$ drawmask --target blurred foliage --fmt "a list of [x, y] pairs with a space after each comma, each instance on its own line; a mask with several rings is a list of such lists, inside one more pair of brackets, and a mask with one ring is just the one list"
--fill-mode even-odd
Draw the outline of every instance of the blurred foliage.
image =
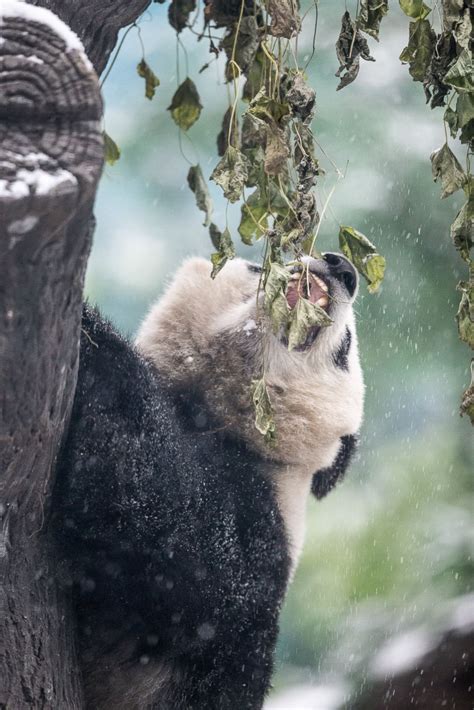
[[[304, 23], [299, 50], [310, 85], [316, 88], [316, 109], [313, 129], [325, 177], [320, 179], [320, 203], [330, 198], [320, 225], [319, 249], [335, 250], [340, 224], [356, 224], [388, 259], [385, 279], [376, 298], [361, 292], [357, 305], [359, 343], [367, 387], [365, 424], [362, 429], [360, 454], [343, 485], [322, 502], [310, 502], [306, 548], [284, 609], [276, 686], [304, 676], [314, 681], [328, 674], [351, 674], [362, 679], [366, 651], [397, 630], [435, 614], [440, 601], [472, 588], [472, 472], [474, 465], [470, 426], [458, 414], [458, 397], [468, 377], [463, 345], [458, 339], [455, 326], [459, 297], [454, 286], [464, 277], [463, 264], [450, 242], [449, 227], [464, 204], [461, 190], [442, 203], [438, 186], [433, 183], [428, 155], [444, 144], [445, 136], [440, 116], [427, 110], [421, 88], [411, 81], [397, 57], [406, 44], [407, 22], [395, 2], [380, 26], [380, 44], [371, 46], [375, 63], [362, 63], [356, 82], [337, 93], [335, 44], [345, 4], [321, 0], [314, 55], [312, 22]], [[215, 139], [228, 104], [224, 90], [216, 92], [218, 62], [187, 29], [179, 35], [187, 50], [187, 64], [204, 106], [201, 117], [182, 139], [167, 110], [178, 85], [175, 63], [176, 38], [166, 19], [167, 7], [155, 4], [139, 23], [148, 61], [162, 81], [152, 102], [143, 100], [143, 80], [136, 75], [137, 58], [143, 53], [132, 31], [105, 85], [107, 128], [122, 150], [120, 162], [105, 171], [96, 208], [98, 224], [87, 280], [87, 292], [122, 329], [132, 333], [180, 260], [191, 254], [209, 255], [209, 238], [186, 181], [189, 164], [201, 166], [206, 182], [216, 162]], [[227, 223], [239, 256], [261, 259], [260, 245], [246, 247], [235, 238], [242, 214], [238, 205], [228, 206], [217, 186], [208, 182], [216, 220]], [[460, 145], [454, 139], [449, 145], [461, 161]], [[237, 106], [239, 121], [245, 106]], [[201, 75], [196, 69], [209, 64]]]
[[460, 438], [447, 438], [442, 428], [429, 443], [406, 436], [400, 443], [385, 446], [382, 453], [365, 455], [363, 478], [360, 472], [360, 459], [350, 483], [342, 486], [323, 503], [312, 503], [305, 549], [283, 616], [280, 646], [283, 659], [299, 666], [319, 669], [322, 674], [363, 675], [364, 663], [389, 636], [415, 624], [432, 620], [441, 601], [472, 591], [474, 583], [474, 533], [472, 523], [474, 496], [472, 488], [472, 458], [468, 449], [463, 449]]

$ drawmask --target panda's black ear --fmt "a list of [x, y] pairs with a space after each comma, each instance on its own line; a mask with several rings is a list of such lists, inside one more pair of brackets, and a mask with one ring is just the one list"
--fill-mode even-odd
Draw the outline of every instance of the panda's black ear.
[[313, 475], [312, 486], [312, 492], [318, 500], [327, 495], [343, 477], [350, 463], [357, 448], [358, 442], [358, 434], [354, 435], [348, 435], [341, 437], [339, 450], [333, 464], [329, 467], [319, 470]]

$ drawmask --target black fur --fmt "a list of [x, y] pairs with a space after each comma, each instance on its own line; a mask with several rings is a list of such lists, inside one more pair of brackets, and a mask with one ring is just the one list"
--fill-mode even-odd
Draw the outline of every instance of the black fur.
[[69, 433], [63, 449], [53, 501], [55, 533], [65, 559], [62, 575], [66, 584], [70, 584], [77, 614], [80, 657], [85, 680], [87, 708], [97, 710], [96, 693], [102, 693], [114, 657], [130, 671], [143, 675], [157, 657], [174, 671], [152, 698], [136, 707], [158, 710], [254, 710], [261, 707], [270, 682], [280, 607], [288, 580], [289, 566], [286, 535], [272, 486], [262, 472], [262, 463], [242, 446], [218, 433], [203, 433], [181, 425], [181, 417], [154, 368], [92, 310], [84, 310], [79, 377]]
[[350, 350], [352, 339], [351, 332], [347, 326], [345, 332], [343, 339], [335, 353], [333, 355], [333, 360], [335, 365], [342, 370], [349, 371], [348, 360], [348, 355]]
[[338, 453], [334, 462], [330, 467], [320, 470], [313, 476], [312, 485], [312, 492], [316, 498], [320, 499], [327, 495], [342, 479], [352, 459], [357, 448], [358, 439], [356, 435], [347, 435], [340, 438], [341, 444]]

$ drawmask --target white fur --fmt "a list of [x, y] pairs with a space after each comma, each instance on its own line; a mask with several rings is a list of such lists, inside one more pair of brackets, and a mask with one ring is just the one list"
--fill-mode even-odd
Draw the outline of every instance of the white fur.
[[290, 582], [295, 572], [298, 561], [303, 548], [306, 529], [306, 508], [311, 486], [312, 477], [308, 475], [306, 469], [300, 469], [288, 465], [279, 470], [275, 478], [278, 503], [285, 525], [289, 546], [289, 554], [291, 562]]
[[[262, 294], [257, 302], [259, 275], [249, 270], [247, 262], [237, 259], [227, 264], [214, 281], [210, 277], [211, 267], [207, 261], [195, 258], [185, 262], [161, 299], [151, 309], [140, 328], [136, 342], [137, 347], [154, 362], [169, 381], [171, 388], [187, 389], [198, 382], [207, 408], [219, 425], [232, 431], [270, 463], [270, 475], [276, 486], [280, 508], [285, 521], [294, 567], [303, 544], [305, 510], [313, 473], [332, 464], [339, 448], [341, 436], [357, 433], [362, 420], [364, 389], [359, 359], [352, 303], [341, 297], [332, 310], [334, 324], [320, 331], [313, 346], [302, 352], [289, 352], [279, 338], [272, 333], [261, 306]], [[261, 376], [263, 365], [277, 430], [276, 445], [269, 446], [255, 427], [250, 392], [251, 380]], [[333, 355], [344, 335], [347, 326], [351, 330], [352, 342], [348, 358], [349, 371], [334, 366]]]

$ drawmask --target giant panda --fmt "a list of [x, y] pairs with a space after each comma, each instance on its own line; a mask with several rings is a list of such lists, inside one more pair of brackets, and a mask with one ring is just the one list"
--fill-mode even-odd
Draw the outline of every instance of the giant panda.
[[[321, 499], [343, 474], [351, 459], [362, 417], [364, 393], [353, 310], [358, 284], [356, 270], [342, 255], [327, 253], [324, 257], [289, 266], [290, 278], [286, 296], [291, 309], [302, 296], [326, 309], [334, 324], [327, 328], [312, 327], [300, 348], [289, 352], [284, 333], [275, 334], [267, 321], [260, 284], [261, 268], [245, 260], [233, 259], [212, 281], [209, 262], [194, 257], [183, 264], [163, 296], [146, 316], [133, 346], [91, 307], [84, 308], [78, 381], [69, 430], [63, 448], [53, 496], [53, 529], [62, 561], [57, 574], [70, 593], [77, 622], [77, 644], [88, 710], [255, 710], [261, 708], [270, 684], [280, 609], [303, 544], [306, 501], [311, 491]], [[268, 443], [255, 427], [250, 382], [260, 375], [263, 363], [277, 431], [275, 443]]]

